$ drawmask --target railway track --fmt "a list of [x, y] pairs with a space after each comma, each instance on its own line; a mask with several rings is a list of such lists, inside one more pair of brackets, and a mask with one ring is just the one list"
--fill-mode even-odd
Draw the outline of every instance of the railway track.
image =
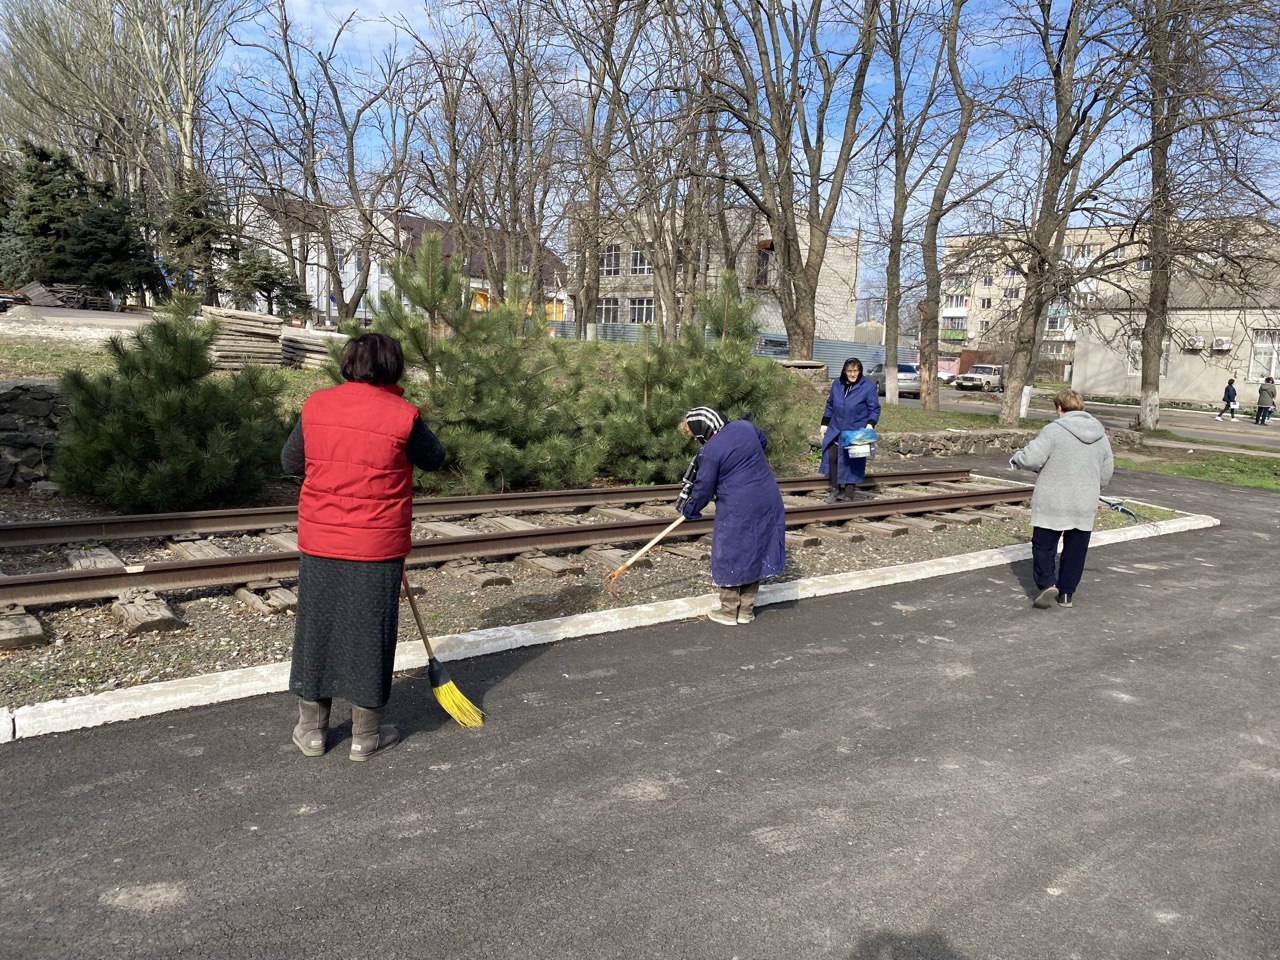
[[[295, 549], [263, 554], [143, 563], [0, 577], [0, 607], [23, 607], [151, 593], [235, 585], [262, 586], [297, 577], [299, 554]], [[544, 527], [512, 520], [512, 528], [489, 533], [456, 529], [454, 534], [414, 541], [407, 561], [422, 564], [518, 556], [546, 550], [579, 549], [646, 541], [663, 529], [670, 521], [670, 516], [599, 523], [569, 523]], [[949, 483], [950, 492], [826, 505], [788, 505], [786, 523], [789, 529], [906, 517], [946, 514], [952, 511], [1021, 503], [1031, 497], [1031, 487], [986, 488], [954, 491], [955, 482], [969, 479], [967, 470], [884, 473], [868, 479], [868, 487]], [[511, 510], [552, 510], [669, 499], [678, 490], [677, 484], [646, 487], [550, 492], [546, 494], [507, 494], [481, 498], [442, 498], [415, 504], [415, 517], [461, 516]], [[277, 526], [281, 511], [275, 510], [271, 523], [262, 524], [263, 511], [210, 511], [195, 515], [167, 515], [165, 534], [174, 535], [176, 522], [185, 522], [182, 534], [205, 533], [204, 524], [240, 524], [218, 527], [215, 532], [254, 530]], [[79, 523], [71, 543], [100, 523], [107, 530], [121, 530], [114, 521], [141, 523], [144, 518], [121, 517], [22, 525], [29, 530], [19, 536], [48, 538]], [[785, 495], [823, 488], [827, 481], [820, 477], [781, 480]], [[680, 535], [692, 538], [712, 531], [711, 519], [685, 523]], [[122, 537], [161, 536], [158, 532], [142, 533], [140, 525]], [[6, 535], [0, 546], [31, 545], [31, 539], [13, 542]], [[67, 538], [38, 540], [42, 543], [67, 543]], [[85, 539], [108, 539], [100, 534]]]
[[[296, 526], [296, 506], [274, 507], [120, 516], [3, 524], [0, 528], [0, 549], [148, 538], [161, 538], [259, 531]], [[508, 512], [551, 511], [674, 499], [680, 488], [679, 483], [647, 486], [598, 488], [416, 499], [412, 508], [415, 521]], [[872, 475], [861, 486], [863, 490], [910, 484], [968, 480], [968, 470], [945, 470], [892, 472]], [[824, 488], [829, 481], [823, 476], [780, 479], [779, 485], [784, 495], [803, 493]]]

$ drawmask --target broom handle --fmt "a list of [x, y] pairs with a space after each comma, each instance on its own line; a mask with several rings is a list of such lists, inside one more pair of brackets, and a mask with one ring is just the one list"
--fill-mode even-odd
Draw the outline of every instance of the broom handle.
[[638, 560], [670, 533], [685, 520], [685, 516], [681, 515], [660, 533], [656, 536], [630, 558], [622, 565], [622, 569], [627, 568]]
[[402, 569], [402, 582], [413, 616], [415, 620], [422, 640], [430, 658], [434, 660], [434, 654], [428, 636], [407, 578], [407, 571]]

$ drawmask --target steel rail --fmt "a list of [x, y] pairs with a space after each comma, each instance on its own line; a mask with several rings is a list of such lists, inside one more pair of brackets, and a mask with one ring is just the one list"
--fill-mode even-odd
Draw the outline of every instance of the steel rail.
[[[0, 524], [0, 549], [115, 540], [155, 538], [193, 534], [202, 535], [263, 530], [297, 525], [297, 505], [286, 506], [44, 521]], [[550, 510], [673, 499], [680, 488], [679, 483], [647, 486], [597, 488], [415, 499], [413, 511], [415, 520], [506, 511]], [[870, 475], [860, 486], [864, 488], [969, 479], [969, 470], [946, 470], [893, 472]], [[781, 479], [778, 483], [784, 494], [799, 493], [823, 487], [829, 482], [823, 476]]]
[[[292, 551], [250, 556], [188, 561], [164, 561], [116, 568], [60, 571], [52, 573], [0, 577], [0, 605], [16, 604], [26, 606], [114, 597], [127, 590], [169, 591], [242, 584], [261, 580], [297, 578], [299, 553]], [[414, 541], [408, 559], [410, 563], [440, 563], [452, 560], [516, 555], [536, 550], [576, 548], [645, 541], [668, 525], [670, 517], [596, 524], [580, 524]], [[879, 518], [1021, 502], [1030, 498], [1032, 487], [1016, 487], [1008, 489], [788, 508], [785, 524], [792, 527], [815, 523]], [[686, 522], [681, 529], [681, 536], [695, 536], [712, 532], [712, 519]]]

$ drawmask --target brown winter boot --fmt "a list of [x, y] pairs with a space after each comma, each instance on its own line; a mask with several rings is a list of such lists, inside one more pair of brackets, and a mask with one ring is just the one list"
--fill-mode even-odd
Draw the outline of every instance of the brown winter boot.
[[737, 625], [738, 621], [739, 599], [739, 587], [720, 587], [719, 591], [720, 597], [720, 608], [713, 611], [708, 615], [710, 620], [725, 625]]
[[740, 600], [737, 617], [737, 624], [749, 624], [755, 620], [754, 604], [759, 588], [759, 581], [740, 587]]
[[294, 729], [292, 738], [294, 743], [306, 757], [318, 757], [324, 754], [326, 749], [331, 704], [333, 700], [326, 698], [316, 701], [307, 701], [299, 698], [299, 720]]
[[348, 758], [354, 761], [364, 761], [381, 752], [398, 742], [399, 736], [397, 728], [392, 725], [382, 725], [383, 709], [374, 710], [352, 705], [352, 740]]

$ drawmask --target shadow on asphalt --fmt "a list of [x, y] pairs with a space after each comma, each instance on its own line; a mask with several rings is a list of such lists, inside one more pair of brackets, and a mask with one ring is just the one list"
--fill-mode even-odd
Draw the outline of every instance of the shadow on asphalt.
[[883, 932], [864, 936], [847, 960], [967, 960], [966, 956], [952, 948], [944, 935], [936, 932], [926, 932], [921, 934], [905, 935]]
[[[394, 682], [388, 712], [388, 721], [397, 725], [403, 738], [418, 734], [428, 734], [454, 722], [438, 704], [432, 691], [426, 667], [400, 673]], [[451, 678], [460, 691], [483, 712], [486, 694], [550, 649], [550, 644], [503, 651], [500, 656], [486, 656], [459, 661], [451, 661], [446, 666]], [[345, 730], [337, 729], [349, 736], [349, 723]]]

